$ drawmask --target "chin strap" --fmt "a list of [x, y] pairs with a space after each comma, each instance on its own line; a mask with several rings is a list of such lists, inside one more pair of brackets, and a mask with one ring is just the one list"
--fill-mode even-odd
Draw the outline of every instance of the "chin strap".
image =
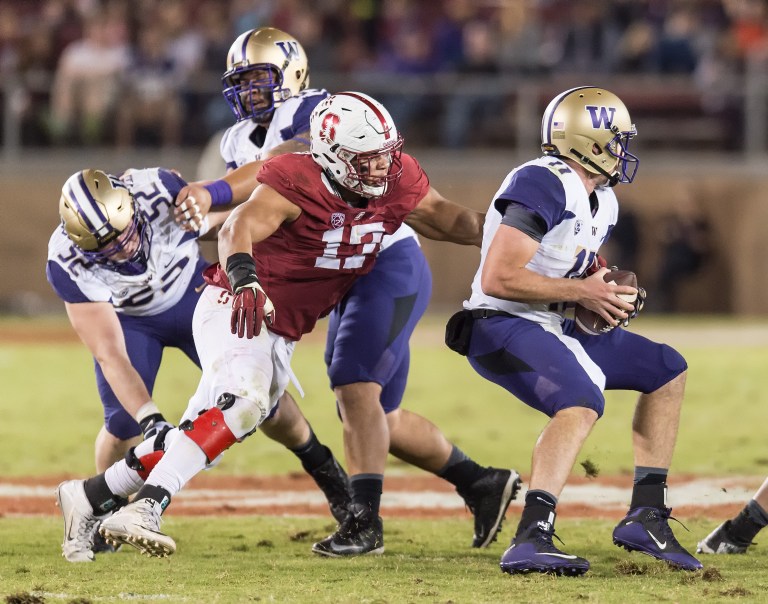
[[571, 148], [570, 153], [574, 154], [581, 162], [590, 166], [596, 170], [602, 175], [608, 178], [608, 185], [612, 187], [619, 183], [620, 177], [618, 174], [611, 175], [603, 169], [588, 157], [585, 155], [581, 154], [575, 149]]

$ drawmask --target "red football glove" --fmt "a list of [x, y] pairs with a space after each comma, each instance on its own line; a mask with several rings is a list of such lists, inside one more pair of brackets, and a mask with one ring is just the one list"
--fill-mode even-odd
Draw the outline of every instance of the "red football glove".
[[263, 320], [267, 320], [268, 325], [273, 323], [275, 310], [273, 305], [263, 290], [257, 277], [255, 261], [250, 254], [240, 252], [231, 255], [227, 260], [226, 268], [228, 279], [231, 285], [234, 296], [232, 305], [231, 326], [231, 332], [241, 338], [245, 337], [250, 339], [260, 334]]
[[273, 324], [275, 311], [272, 303], [261, 287], [257, 279], [252, 282], [241, 285], [234, 293], [231, 320], [231, 333], [241, 338], [245, 337], [250, 339], [260, 334], [263, 320], [269, 324]]

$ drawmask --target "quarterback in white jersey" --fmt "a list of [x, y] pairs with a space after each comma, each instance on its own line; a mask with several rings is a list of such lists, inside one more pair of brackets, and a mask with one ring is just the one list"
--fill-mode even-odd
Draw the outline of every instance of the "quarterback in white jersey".
[[[643, 296], [638, 289], [604, 281], [608, 269], [596, 262], [598, 250], [617, 222], [618, 208], [612, 186], [633, 181], [639, 161], [627, 148], [636, 131], [622, 100], [605, 89], [584, 86], [560, 93], [549, 104], [542, 119], [542, 157], [512, 170], [494, 196], [485, 220], [481, 265], [473, 281], [471, 297], [447, 325], [446, 343], [468, 357], [471, 366], [483, 377], [501, 386], [521, 401], [551, 417], [534, 447], [529, 488], [515, 537], [499, 564], [508, 573], [540, 572], [581, 576], [591, 567], [586, 559], [560, 551], [553, 543], [556, 504], [581, 447], [606, 406], [603, 390], [633, 390], [640, 393], [633, 422], [635, 476], [629, 512], [613, 531], [613, 543], [627, 549], [640, 551], [682, 570], [697, 570], [702, 565], [678, 543], [668, 523], [671, 511], [666, 505], [666, 486], [683, 398], [687, 364], [677, 351], [621, 328], [640, 311]], [[563, 312], [564, 306], [575, 302], [601, 315], [614, 328], [601, 335], [583, 334]], [[637, 296], [635, 305], [624, 300], [620, 295]]]
[[607, 186], [596, 187], [592, 193], [588, 194], [579, 175], [560, 158], [545, 156], [522, 165], [507, 176], [496, 193], [486, 215], [480, 266], [472, 283], [472, 294], [464, 307], [497, 309], [538, 322], [548, 324], [555, 328], [563, 323], [565, 304], [552, 306], [549, 302], [523, 302], [493, 297], [484, 292], [482, 286], [482, 273], [489, 248], [509, 206], [517, 206], [517, 210], [531, 214], [546, 225], [546, 232], [540, 240], [538, 248], [526, 267], [533, 272], [549, 277], [570, 279], [580, 277], [593, 265], [600, 245], [607, 240], [618, 218], [618, 205], [613, 189]]
[[84, 170], [71, 176], [63, 186], [60, 207], [62, 223], [50, 237], [46, 273], [51, 286], [64, 302], [71, 323], [94, 357], [97, 385], [104, 409], [105, 424], [97, 438], [96, 465], [101, 471], [123, 456], [142, 433], [139, 422], [147, 429], [161, 417], [151, 395], [164, 347], [177, 347], [199, 366], [192, 337], [192, 312], [199, 296], [195, 290], [203, 283], [201, 273], [206, 264], [201, 256], [197, 239], [200, 233], [183, 230], [174, 220], [172, 206], [176, 194], [186, 183], [176, 173], [160, 168], [128, 171], [119, 178], [97, 170]]

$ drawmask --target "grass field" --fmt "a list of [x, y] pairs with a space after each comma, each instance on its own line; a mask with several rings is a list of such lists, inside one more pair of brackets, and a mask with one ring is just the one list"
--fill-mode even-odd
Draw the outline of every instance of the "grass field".
[[[95, 564], [73, 565], [60, 558], [61, 521], [53, 517], [0, 517], [0, 596], [10, 602], [12, 594], [30, 593], [40, 601], [84, 603], [135, 599], [144, 602], [552, 602], [763, 601], [768, 581], [768, 556], [760, 546], [747, 556], [705, 558], [705, 573], [678, 574], [647, 558], [615, 548], [609, 540], [614, 521], [562, 518], [557, 525], [568, 550], [590, 558], [593, 569], [581, 580], [537, 576], [509, 577], [498, 571], [498, 561], [517, 519], [509, 516], [501, 542], [482, 552], [466, 548], [472, 530], [466, 521], [389, 519], [384, 511], [387, 552], [382, 558], [337, 561], [316, 559], [309, 552], [310, 543], [333, 528], [324, 519], [292, 517], [167, 518], [166, 526], [184, 549], [168, 560], [146, 560], [131, 552], [99, 557]], [[660, 320], [646, 317], [635, 323], [637, 330], [674, 344], [689, 361], [688, 395], [672, 472], [714, 476], [737, 474], [754, 477], [755, 488], [768, 472], [764, 433], [768, 394], [763, 386], [768, 359], [768, 323], [719, 319]], [[93, 438], [102, 423], [90, 359], [81, 343], [61, 336], [70, 332], [62, 320], [0, 320], [0, 370], [5, 390], [0, 436], [0, 477], [87, 476], [93, 472]], [[514, 467], [527, 474], [531, 449], [546, 419], [475, 375], [464, 359], [445, 349], [441, 342], [442, 316], [425, 319], [413, 339], [412, 368], [406, 406], [432, 419], [454, 441], [481, 463]], [[607, 409], [579, 458], [596, 464], [604, 475], [631, 473], [630, 425], [635, 395], [609, 392]], [[300, 404], [320, 437], [341, 454], [341, 433], [322, 365], [322, 332], [299, 345], [293, 366], [308, 396]], [[217, 474], [282, 474], [299, 469], [294, 457], [258, 434], [227, 453]], [[170, 417], [179, 416], [197, 382], [197, 369], [178, 354], [168, 353], [155, 390], [155, 399]], [[675, 532], [689, 546], [722, 519], [696, 517], [686, 520], [690, 535], [677, 525]], [[392, 472], [419, 472], [401, 464], [390, 463]]]

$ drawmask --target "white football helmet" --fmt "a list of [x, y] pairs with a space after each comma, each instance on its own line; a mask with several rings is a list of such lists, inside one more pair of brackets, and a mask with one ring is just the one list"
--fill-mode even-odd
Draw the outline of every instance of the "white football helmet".
[[364, 94], [356, 92], [342, 92], [328, 97], [316, 106], [310, 117], [310, 151], [314, 159], [334, 181], [347, 189], [367, 198], [381, 197], [392, 190], [402, 174], [401, 153], [403, 142], [388, 111], [379, 102]]
[[[227, 55], [227, 69], [222, 78], [223, 94], [238, 122], [248, 119], [261, 123], [269, 122], [272, 118], [275, 106], [296, 95], [309, 86], [308, 58], [304, 50], [298, 41], [287, 33], [272, 27], [263, 27], [242, 33], [234, 42]], [[265, 72], [257, 81], [251, 80], [250, 75], [257, 70]], [[263, 97], [264, 105], [258, 103]]]
[[123, 274], [142, 274], [147, 268], [148, 229], [144, 217], [137, 209], [132, 195], [119, 179], [100, 170], [86, 169], [72, 175], [64, 184], [59, 203], [59, 211], [63, 227], [70, 239], [89, 260], [109, 267]]
[[597, 87], [579, 87], [562, 92], [550, 102], [543, 115], [541, 130], [542, 150], [544, 154], [570, 158], [578, 162], [589, 172], [606, 176], [610, 185], [633, 182], [639, 165], [639, 159], [628, 151], [629, 142], [637, 133], [626, 106], [615, 94]]

